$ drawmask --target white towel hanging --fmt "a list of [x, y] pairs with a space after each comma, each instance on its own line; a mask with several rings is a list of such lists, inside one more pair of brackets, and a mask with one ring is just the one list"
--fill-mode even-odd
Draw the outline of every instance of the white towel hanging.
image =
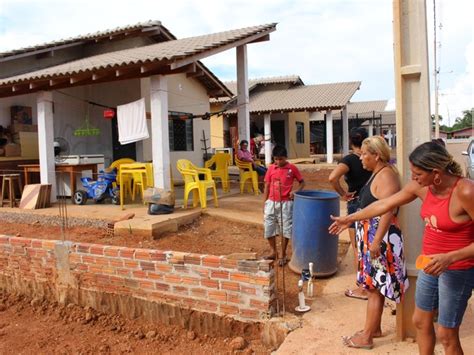
[[117, 106], [117, 118], [119, 141], [122, 145], [144, 140], [149, 138], [146, 120], [145, 98], [142, 98], [138, 100], [124, 105]]

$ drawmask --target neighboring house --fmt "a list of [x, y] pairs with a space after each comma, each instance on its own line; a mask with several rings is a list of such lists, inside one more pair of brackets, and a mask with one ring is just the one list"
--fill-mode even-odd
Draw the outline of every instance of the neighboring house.
[[[310, 121], [315, 120], [315, 116], [323, 116], [325, 111], [328, 115], [324, 119], [328, 121], [326, 132], [328, 137], [333, 137], [332, 120], [332, 110], [344, 110], [350, 99], [360, 87], [360, 82], [333, 83], [314, 85], [305, 85], [298, 76], [266, 78], [249, 80], [249, 107], [252, 132], [262, 133], [267, 143], [266, 163], [270, 162], [271, 141], [278, 144], [282, 144], [287, 147], [290, 158], [309, 157], [310, 153]], [[211, 108], [215, 111], [226, 109], [222, 116], [217, 116], [216, 123], [210, 133], [217, 138], [213, 143], [214, 147], [225, 145], [235, 147], [239, 136], [237, 115], [239, 106], [234, 99], [224, 103], [222, 99], [213, 101]], [[327, 161], [332, 162], [332, 150], [330, 140], [327, 145]], [[236, 95], [234, 82], [225, 83]], [[344, 135], [348, 138], [348, 129]]]
[[[153, 161], [155, 172], [155, 184], [159, 187], [169, 187], [170, 165], [174, 167], [177, 159], [186, 158], [202, 166], [202, 134], [210, 135], [210, 123], [201, 117], [210, 111], [209, 99], [232, 95], [225, 85], [208, 69], [199, 60], [234, 47], [239, 52], [245, 52], [246, 44], [269, 39], [269, 34], [276, 29], [276, 24], [257, 26], [183, 39], [176, 39], [159, 21], [154, 21], [0, 53], [0, 126], [10, 125], [10, 106], [26, 106], [32, 108], [33, 123], [38, 123], [39, 149], [42, 183], [51, 183], [55, 182], [53, 143], [54, 137], [60, 136], [70, 143], [70, 154], [105, 154], [106, 163], [125, 156], [142, 161]], [[146, 98], [150, 139], [135, 144], [121, 145], [117, 141], [116, 120], [109, 121], [102, 118], [104, 106], [112, 108], [142, 98]], [[100, 130], [100, 136], [77, 137], [73, 134], [74, 130], [84, 125], [87, 116], [91, 125]], [[245, 58], [237, 63], [238, 70], [246, 70], [247, 63]]]
[[470, 138], [474, 136], [474, 128], [472, 127], [465, 127], [448, 133], [448, 138], [455, 139], [466, 139]]

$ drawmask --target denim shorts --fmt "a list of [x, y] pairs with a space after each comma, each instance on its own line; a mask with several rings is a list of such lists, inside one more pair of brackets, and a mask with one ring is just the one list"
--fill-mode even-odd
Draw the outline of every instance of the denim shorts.
[[422, 310], [429, 312], [438, 309], [438, 324], [446, 328], [456, 328], [461, 325], [463, 316], [467, 307], [468, 300], [471, 297], [474, 286], [474, 268], [464, 270], [446, 270], [438, 277], [427, 274], [422, 271], [419, 272], [416, 287], [415, 302], [417, 307]]
[[275, 202], [268, 199], [265, 203], [264, 210], [264, 235], [266, 239], [273, 237], [277, 235], [281, 235], [280, 231], [281, 221], [281, 216], [283, 219], [283, 236], [288, 239], [291, 239], [292, 231], [292, 223], [293, 201], [289, 201]]
[[[347, 214], [351, 214], [356, 212], [359, 208], [360, 204], [358, 196], [357, 198], [356, 196], [353, 200], [347, 201]], [[349, 228], [355, 228], [355, 222], [351, 224]]]

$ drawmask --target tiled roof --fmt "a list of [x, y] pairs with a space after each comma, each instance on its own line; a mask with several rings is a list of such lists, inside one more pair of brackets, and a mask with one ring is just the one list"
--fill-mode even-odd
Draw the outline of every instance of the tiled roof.
[[212, 34], [163, 42], [146, 46], [105, 53], [77, 60], [24, 74], [2, 79], [0, 81], [0, 85], [19, 82], [26, 80], [46, 78], [65, 75], [75, 74], [83, 72], [134, 64], [143, 64], [158, 61], [164, 61], [169, 62], [198, 54], [251, 36], [260, 32], [267, 31], [275, 28], [276, 24], [270, 24], [239, 29]]
[[103, 38], [138, 30], [146, 30], [155, 27], [159, 27], [160, 29], [169, 33], [170, 37], [174, 38], [174, 36], [162, 25], [160, 21], [149, 21], [125, 26], [87, 34], [40, 44], [8, 51], [0, 52], [0, 58], [12, 56], [23, 53], [34, 52], [43, 49], [51, 48], [65, 45], [77, 42], [96, 40]]
[[[301, 86], [295, 87], [285, 90], [271, 90], [258, 92], [251, 96], [248, 110], [252, 113], [283, 112], [296, 111], [313, 111], [329, 109], [339, 109], [343, 107], [360, 87], [361, 82], [346, 82]], [[235, 110], [227, 113], [235, 113]]]
[[[372, 116], [374, 112], [379, 113], [384, 112], [387, 105], [388, 100], [374, 100], [370, 101], [365, 101], [351, 102], [347, 105], [348, 117], [354, 117], [357, 115], [361, 117], [361, 118], [367, 116]], [[333, 115], [339, 114], [339, 111], [334, 111]]]

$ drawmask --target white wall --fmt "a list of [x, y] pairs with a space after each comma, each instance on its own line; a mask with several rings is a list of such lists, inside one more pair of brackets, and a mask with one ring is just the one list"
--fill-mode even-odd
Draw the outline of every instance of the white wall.
[[[196, 80], [192, 78], [187, 78], [185, 74], [168, 75], [168, 97], [169, 111], [192, 113], [196, 115], [200, 115], [210, 111], [209, 97], [204, 87]], [[190, 160], [197, 166], [203, 166], [202, 135], [203, 129], [206, 135], [208, 147], [210, 147], [210, 121], [199, 119], [194, 119], [193, 123], [194, 141], [194, 151], [189, 151], [171, 152], [170, 160], [173, 171], [172, 172], [175, 182], [181, 180], [180, 174], [176, 169], [176, 161], [179, 159], [186, 159]], [[139, 151], [142, 155], [141, 158], [145, 161], [152, 161], [151, 139], [143, 141], [142, 147], [137, 147], [137, 158], [140, 158]], [[141, 79], [141, 91], [142, 95], [146, 100], [147, 112], [150, 112], [149, 78]], [[148, 120], [148, 127], [151, 132], [151, 120]]]

